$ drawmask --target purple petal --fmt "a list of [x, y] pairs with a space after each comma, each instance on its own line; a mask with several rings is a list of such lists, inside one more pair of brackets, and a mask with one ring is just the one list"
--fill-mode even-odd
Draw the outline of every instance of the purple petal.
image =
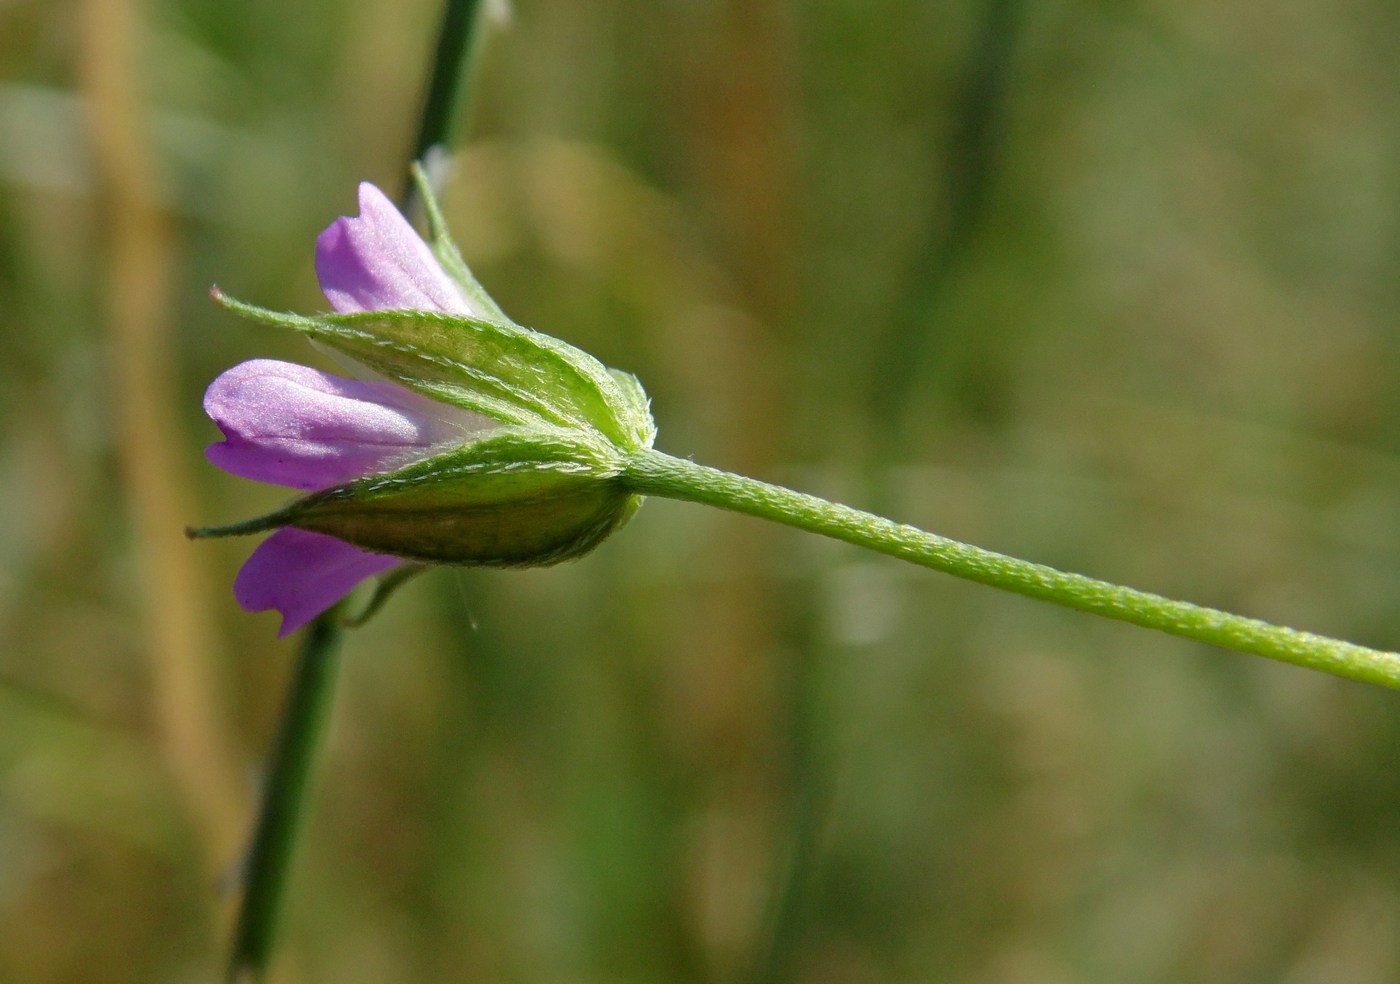
[[278, 638], [286, 636], [332, 606], [368, 577], [383, 573], [400, 563], [400, 558], [369, 552], [330, 536], [289, 527], [276, 531], [258, 546], [241, 568], [234, 582], [234, 594], [241, 607], [251, 612], [276, 609], [283, 619]]
[[429, 454], [435, 445], [459, 441], [491, 424], [487, 419], [428, 399], [394, 383], [346, 379], [303, 366], [270, 360], [251, 360], [224, 372], [208, 387], [203, 408], [225, 434], [225, 440], [208, 446], [206, 457], [218, 467], [239, 476], [310, 491], [322, 489], [405, 464]]
[[339, 218], [317, 237], [316, 269], [323, 292], [336, 312], [351, 312], [394, 309], [430, 310], [481, 316], [457, 285], [442, 269], [432, 252], [395, 207], [375, 186], [366, 182], [359, 185], [360, 216]]

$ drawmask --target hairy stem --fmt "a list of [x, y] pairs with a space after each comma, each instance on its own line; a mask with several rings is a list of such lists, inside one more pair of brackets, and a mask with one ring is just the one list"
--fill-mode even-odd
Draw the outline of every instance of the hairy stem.
[[636, 493], [698, 502], [758, 517], [843, 541], [916, 564], [1048, 602], [1176, 635], [1329, 673], [1354, 680], [1400, 689], [1400, 654], [1373, 649], [1133, 589], [968, 545], [822, 499], [648, 450], [633, 455], [621, 478]]

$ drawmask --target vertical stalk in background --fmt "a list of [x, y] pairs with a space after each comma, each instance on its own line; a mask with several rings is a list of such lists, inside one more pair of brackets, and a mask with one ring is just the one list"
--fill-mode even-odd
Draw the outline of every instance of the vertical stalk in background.
[[904, 418], [919, 375], [936, 350], [946, 355], [957, 342], [946, 326], [932, 323], [964, 259], [984, 224], [1001, 149], [1018, 28], [1023, 16], [1024, 0], [985, 0], [975, 45], [965, 69], [945, 161], [944, 221], [930, 220], [925, 240], [915, 257], [893, 315], [883, 333], [875, 339], [869, 400], [874, 458], [871, 479], [877, 488], [871, 504], [877, 511], [890, 512], [881, 477], [889, 464], [901, 457], [905, 435]]
[[262, 980], [268, 966], [288, 873], [306, 804], [314, 758], [330, 712], [339, 660], [341, 611], [338, 605], [314, 621], [303, 637], [303, 647], [290, 690], [269, 769], [262, 807], [246, 865], [247, 887], [239, 913], [228, 971], [228, 981]]
[[180, 527], [179, 517], [191, 514], [191, 495], [178, 459], [188, 444], [174, 422], [181, 419], [172, 387], [175, 369], [168, 336], [171, 325], [172, 260], [176, 246], [169, 222], [158, 205], [157, 163], [151, 151], [138, 77], [141, 5], [137, 0], [89, 0], [82, 6], [82, 81], [107, 261], [98, 290], [116, 432], [123, 493], [130, 509], [144, 629], [158, 740], [173, 777], [189, 801], [209, 881], [214, 880], [237, 848], [240, 818], [246, 808], [239, 768], [235, 768], [219, 694], [224, 690], [215, 673], [213, 635], [206, 610], [204, 580]]
[[[670, 53], [666, 83], [670, 128], [688, 160], [695, 193], [706, 202], [730, 285], [718, 298], [708, 285], [697, 292], [696, 307], [716, 311], [699, 324], [693, 315], [656, 345], [667, 359], [691, 358], [704, 369], [687, 371], [695, 386], [694, 396], [712, 406], [705, 417], [713, 444], [745, 473], [772, 473], [781, 457], [793, 388], [783, 351], [805, 337], [799, 314], [797, 197], [801, 186], [800, 19], [793, 3], [720, 0], [669, 11], [656, 42]], [[772, 544], [735, 523], [721, 522], [700, 557], [722, 558], [724, 577], [702, 579], [690, 587], [692, 615], [667, 640], [669, 671], [690, 685], [690, 712], [708, 731], [705, 767], [724, 779], [697, 784], [692, 810], [741, 817], [768, 857], [759, 869], [716, 879], [702, 894], [681, 900], [696, 910], [696, 926], [708, 925], [705, 911], [727, 911], [731, 928], [699, 930], [712, 976], [749, 982], [778, 980], [802, 928], [813, 843], [805, 832], [817, 826], [826, 797], [819, 739], [810, 733], [822, 677], [820, 659], [799, 613], [809, 605], [770, 571]], [[701, 613], [725, 612], [720, 620]], [[728, 890], [736, 899], [716, 898]]]
[[810, 654], [817, 658], [793, 662], [789, 682], [793, 689], [787, 702], [789, 742], [786, 784], [788, 789], [786, 842], [780, 857], [774, 859], [772, 889], [751, 960], [741, 980], [754, 984], [782, 984], [799, 978], [801, 950], [814, 909], [813, 900], [822, 876], [823, 845], [822, 833], [830, 812], [834, 784], [823, 744], [822, 715], [826, 710], [825, 648], [813, 640]]
[[[338, 605], [319, 617], [307, 630], [293, 684], [282, 720], [246, 869], [246, 886], [240, 909], [229, 965], [229, 982], [262, 981], [268, 968], [300, 824], [304, 818], [315, 758], [329, 716], [339, 660], [343, 613]], [[443, 152], [455, 142], [468, 97], [468, 85], [481, 0], [447, 0], [426, 96], [419, 133], [409, 165], [410, 175], [401, 199], [406, 215], [416, 206], [417, 191], [410, 170], [419, 158]]]
[[[872, 340], [867, 402], [868, 452], [865, 463], [866, 499], [880, 514], [898, 511], [889, 484], [890, 467], [906, 454], [908, 408], [924, 368], [936, 361], [944, 372], [960, 340], [936, 320], [945, 298], [985, 222], [1001, 150], [1015, 46], [1026, 0], [982, 0], [979, 23], [961, 76], [944, 159], [942, 215], [929, 217], [925, 237], [913, 258], [890, 318]], [[792, 954], [798, 948], [802, 914], [813, 875], [802, 870], [818, 864], [818, 824], [812, 816], [796, 826], [792, 870], [775, 907], [773, 941], [755, 979], [760, 984], [780, 984], [795, 977]], [[819, 801], [812, 799], [805, 808], [814, 812]], [[813, 775], [811, 783], [831, 779]]]
[[441, 191], [442, 170], [438, 158], [456, 143], [465, 122], [469, 105], [470, 80], [475, 60], [476, 39], [482, 14], [482, 0], [446, 0], [419, 129], [409, 159], [410, 170], [406, 172], [401, 199], [405, 214], [412, 219], [421, 205], [411, 169], [412, 163], [421, 162], [435, 194]]
[[[889, 466], [903, 455], [906, 431], [903, 421], [914, 391], [936, 345], [947, 351], [956, 340], [947, 336], [945, 327], [930, 323], [984, 221], [1001, 144], [1015, 40], [1024, 0], [983, 0], [979, 25], [959, 83], [960, 94], [944, 161], [943, 215], [929, 218], [927, 233], [905, 277], [899, 302], [883, 330], [872, 338], [868, 396], [869, 455], [865, 463], [869, 488], [866, 497], [881, 512], [895, 511], [887, 485]], [[755, 954], [750, 980], [757, 984], [782, 984], [799, 976], [798, 960], [823, 857], [819, 838], [833, 794], [833, 779], [823, 760], [817, 705], [827, 691], [826, 678], [830, 649], [814, 643], [794, 667], [791, 742], [792, 794], [789, 836], [784, 864], [776, 883], [768, 917], [769, 936]]]

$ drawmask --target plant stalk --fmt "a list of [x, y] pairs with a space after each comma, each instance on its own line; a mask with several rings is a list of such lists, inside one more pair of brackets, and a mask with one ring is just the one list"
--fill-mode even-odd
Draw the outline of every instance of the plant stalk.
[[[245, 895], [241, 902], [229, 966], [229, 982], [262, 981], [268, 969], [287, 879], [296, 846], [297, 833], [306, 809], [312, 771], [331, 706], [339, 660], [343, 613], [338, 605], [317, 618], [308, 629], [282, 722], [247, 864]], [[406, 215], [415, 208], [416, 189], [411, 166], [437, 149], [447, 150], [456, 140], [467, 103], [472, 57], [478, 33], [480, 0], [447, 0], [427, 90], [419, 132], [410, 159], [410, 175], [400, 202]], [[203, 531], [204, 535], [219, 535], [218, 531]]]
[[440, 192], [441, 168], [436, 159], [456, 144], [467, 116], [472, 71], [479, 42], [483, 0], [445, 0], [432, 71], [428, 84], [419, 129], [409, 158], [410, 170], [405, 179], [401, 200], [404, 213], [411, 217], [417, 212], [420, 204], [416, 183], [411, 171], [413, 163], [423, 164], [436, 193]]
[[262, 980], [268, 968], [289, 871], [306, 808], [314, 763], [331, 709], [342, 634], [340, 606], [318, 616], [306, 633], [274, 750], [258, 820], [246, 865], [246, 889], [237, 923], [227, 979], [231, 982]]
[[805, 530], [970, 580], [1048, 602], [1237, 651], [1257, 655], [1359, 681], [1400, 689], [1400, 654], [1378, 650], [1122, 586], [968, 545], [843, 505], [650, 450], [633, 454], [620, 478], [635, 493], [703, 503]]

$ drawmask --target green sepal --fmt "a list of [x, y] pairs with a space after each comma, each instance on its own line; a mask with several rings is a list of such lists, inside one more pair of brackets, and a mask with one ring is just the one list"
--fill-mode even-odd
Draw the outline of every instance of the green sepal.
[[333, 314], [310, 317], [261, 309], [214, 291], [215, 300], [236, 313], [303, 333], [379, 374], [434, 399], [475, 412], [517, 428], [561, 428], [592, 430], [626, 452], [649, 446], [656, 429], [637, 381], [613, 372], [587, 353], [550, 336], [513, 324], [427, 311], [399, 310]]
[[609, 368], [608, 371], [619, 390], [626, 408], [626, 415], [637, 443], [628, 450], [653, 447], [657, 433], [656, 424], [650, 408], [650, 400], [637, 377], [630, 373]]
[[548, 565], [576, 557], [590, 550], [634, 513], [638, 501], [616, 480], [622, 465], [613, 448], [576, 430], [505, 430], [391, 472], [377, 474], [298, 499], [275, 517], [279, 523], [331, 535], [366, 549], [424, 562], [505, 567]]

